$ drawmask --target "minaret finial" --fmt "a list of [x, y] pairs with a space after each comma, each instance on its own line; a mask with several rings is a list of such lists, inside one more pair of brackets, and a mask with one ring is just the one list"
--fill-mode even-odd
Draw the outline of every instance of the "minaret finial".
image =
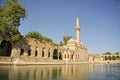
[[80, 29], [79, 23], [80, 25], [79, 20], [79, 18], [77, 16], [76, 23], [76, 27], [78, 28], [79, 27]]
[[80, 42], [80, 25], [79, 18], [77, 16], [76, 23], [76, 38], [77, 42]]

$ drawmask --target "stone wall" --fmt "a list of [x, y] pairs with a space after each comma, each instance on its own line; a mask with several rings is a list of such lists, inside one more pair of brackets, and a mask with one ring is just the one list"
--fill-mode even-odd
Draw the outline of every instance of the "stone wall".
[[[32, 62], [33, 61], [34, 62], [44, 60], [48, 60], [46, 59], [50, 60], [54, 59], [53, 58], [54, 45], [51, 43], [41, 42], [35, 39], [29, 38], [22, 38], [19, 42], [12, 44], [12, 46], [11, 55], [6, 57], [8, 57], [8, 59], [4, 59], [8, 61], [10, 57], [12, 60], [13, 61], [14, 61], [18, 59], [23, 60], [21, 61], [30, 62], [28, 61]], [[1, 58], [5, 56], [1, 56], [0, 59], [0, 60], [2, 59], [4, 58]], [[3, 51], [2, 49], [1, 51]]]

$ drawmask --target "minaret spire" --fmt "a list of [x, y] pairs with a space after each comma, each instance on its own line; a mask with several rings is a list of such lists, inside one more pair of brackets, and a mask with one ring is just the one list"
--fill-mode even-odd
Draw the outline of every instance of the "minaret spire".
[[79, 27], [80, 29], [79, 23], [80, 25], [79, 20], [79, 18], [77, 16], [76, 23], [76, 27], [78, 28]]
[[76, 41], [79, 42], [80, 42], [80, 25], [79, 18], [77, 16], [76, 23], [76, 29], [75, 27], [76, 31]]

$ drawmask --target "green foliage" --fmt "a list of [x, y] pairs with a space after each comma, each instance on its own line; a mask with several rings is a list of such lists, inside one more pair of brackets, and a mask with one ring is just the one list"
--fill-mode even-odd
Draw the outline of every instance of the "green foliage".
[[64, 44], [61, 40], [59, 44], [61, 46], [63, 46]]
[[49, 42], [53, 43], [52, 39], [49, 38], [41, 35], [40, 33], [35, 31], [33, 31], [29, 32], [27, 35], [26, 33], [26, 37], [30, 38], [34, 38], [40, 41]]
[[54, 46], [59, 46], [59, 44], [55, 43], [54, 42]]
[[[102, 55], [106, 55], [104, 58], [104, 60], [120, 60], [120, 53], [118, 52], [114, 53], [106, 52]], [[108, 57], [108, 55], [109, 55], [109, 56]], [[112, 56], [111, 57], [111, 55], [112, 55]]]
[[26, 33], [26, 37], [30, 38], [34, 38], [38, 40], [42, 41], [43, 37], [42, 36], [39, 32], [33, 31], [29, 32], [27, 35]]
[[64, 44], [67, 44], [67, 41], [73, 37], [71, 36], [64, 36], [63, 38]]
[[49, 42], [53, 43], [52, 39], [51, 39], [47, 37], [43, 36], [43, 41], [48, 42]]
[[111, 55], [113, 53], [107, 52], [106, 52], [102, 55]]
[[58, 59], [58, 49], [54, 49], [53, 55], [53, 59]]
[[116, 52], [115, 55], [119, 55], [120, 53], [118, 52]]
[[2, 38], [6, 38], [4, 39], [9, 38], [10, 38], [10, 39], [12, 42], [17, 41], [20, 39], [20, 33], [18, 29], [18, 28], [20, 24], [20, 20], [25, 18], [26, 14], [27, 14], [25, 8], [18, 2], [16, 1], [18, 0], [6, 0], [6, 3], [1, 6], [0, 7], [0, 34], [1, 32], [0, 36], [2, 36]]
[[68, 40], [72, 38], [72, 36], [63, 36], [63, 41], [64, 42], [60, 41], [59, 45], [62, 46], [67, 44]]

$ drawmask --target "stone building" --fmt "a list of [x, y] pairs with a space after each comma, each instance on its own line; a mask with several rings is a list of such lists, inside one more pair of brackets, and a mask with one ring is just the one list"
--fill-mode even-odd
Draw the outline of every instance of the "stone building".
[[69, 39], [66, 45], [62, 46], [59, 47], [58, 50], [59, 55], [62, 60], [78, 61], [84, 62], [88, 61], [88, 50], [85, 46], [80, 40], [80, 25], [78, 17], [76, 20], [76, 29], [75, 27], [76, 31], [76, 40], [72, 39], [71, 37], [70, 41]]
[[34, 62], [34, 61], [36, 62], [44, 60], [44, 61], [47, 60], [52, 60], [53, 58], [54, 45], [51, 43], [41, 42], [35, 39], [31, 38], [25, 38], [23, 37], [19, 42], [13, 45], [8, 41], [7, 40], [3, 40], [1, 41], [1, 45], [2, 47], [3, 45], [3, 49], [1, 46], [0, 50], [0, 60], [5, 57], [11, 58], [12, 63], [13, 62], [18, 59], [26, 62]]

